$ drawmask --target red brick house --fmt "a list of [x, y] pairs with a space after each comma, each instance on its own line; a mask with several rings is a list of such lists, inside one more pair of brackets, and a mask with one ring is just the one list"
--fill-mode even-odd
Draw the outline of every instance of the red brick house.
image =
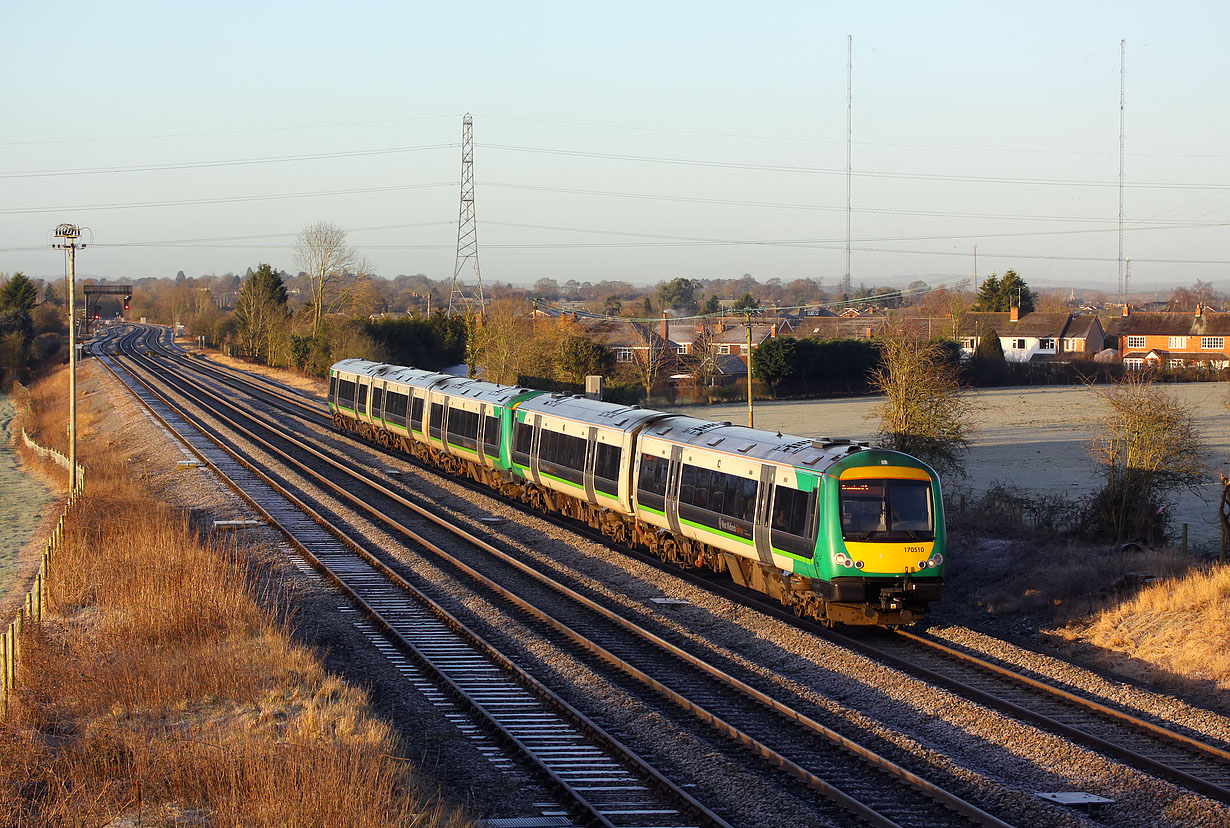
[[1151, 366], [1170, 368], [1206, 367], [1212, 369], [1222, 369], [1230, 366], [1230, 313], [1218, 313], [1197, 305], [1196, 312], [1152, 312], [1134, 311], [1125, 306], [1123, 315], [1110, 329], [1119, 336], [1119, 350], [1124, 367], [1136, 369]]

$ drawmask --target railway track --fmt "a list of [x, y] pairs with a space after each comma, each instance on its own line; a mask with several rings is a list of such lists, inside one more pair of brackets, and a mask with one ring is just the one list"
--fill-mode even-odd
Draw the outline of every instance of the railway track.
[[175, 410], [169, 399], [129, 371], [108, 364], [165, 427], [182, 437], [200, 458], [214, 467], [253, 508], [284, 534], [297, 550], [365, 612], [371, 623], [364, 631], [399, 670], [412, 658], [437, 688], [476, 715], [504, 746], [530, 764], [544, 781], [563, 795], [560, 806], [546, 805], [543, 816], [568, 813], [581, 823], [613, 827], [729, 825], [609, 735], [369, 553], [341, 527], [337, 526], [195, 423]]
[[[640, 626], [636, 622], [515, 559], [485, 539], [476, 538], [419, 507], [417, 520], [431, 525], [411, 529], [406, 519], [386, 516], [398, 506], [415, 510], [413, 504], [368, 472], [328, 458], [302, 443], [287, 451], [292, 440], [234, 408], [225, 416], [243, 421], [248, 439], [264, 443], [265, 450], [280, 453], [282, 463], [293, 463], [292, 453], [307, 453], [328, 466], [327, 472], [308, 472], [340, 496], [350, 492], [354, 508], [377, 503], [370, 515], [418, 544], [515, 609], [504, 610], [537, 627], [560, 648], [568, 648], [629, 692], [656, 694], [658, 708], [674, 705], [741, 745], [762, 762], [817, 791], [860, 820], [872, 825], [1007, 824], [818, 720], [826, 714], [797, 701], [773, 697], [771, 688], [756, 687], [752, 676], [737, 677], [729, 664], [725, 670]], [[469, 552], [446, 551], [429, 534], [441, 530], [467, 538]], [[393, 607], [397, 599], [384, 595], [366, 606], [378, 618]], [[182, 374], [172, 380], [179, 393], [194, 395], [199, 405], [210, 392], [190, 391]], [[382, 562], [384, 580], [403, 578]], [[209, 406], [230, 405], [216, 395]], [[365, 569], [359, 577], [364, 583], [373, 579]], [[328, 480], [348, 474], [344, 484]], [[333, 562], [344, 573], [348, 564]], [[555, 616], [541, 609], [550, 605]]]
[[[1139, 713], [1113, 701], [995, 662], [914, 633], [851, 636], [828, 632], [818, 625], [794, 618], [782, 610], [728, 584], [670, 568], [671, 572], [780, 618], [784, 618], [834, 642], [957, 693], [974, 702], [995, 708], [1024, 721], [1217, 801], [1230, 803], [1230, 753], [1226, 746], [1200, 734]], [[326, 425], [329, 419], [298, 400], [281, 400], [271, 402], [287, 414], [310, 417], [317, 425]], [[609, 545], [609, 541], [575, 524], [563, 522], [570, 530]], [[211, 366], [214, 378], [220, 382], [235, 383], [233, 372]], [[634, 550], [623, 550], [645, 560], [646, 556]], [[414, 462], [404, 456], [394, 455], [407, 462]]]

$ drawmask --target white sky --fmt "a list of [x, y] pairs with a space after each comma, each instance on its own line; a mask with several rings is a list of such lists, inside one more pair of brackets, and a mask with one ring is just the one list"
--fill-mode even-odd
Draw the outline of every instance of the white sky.
[[[58, 276], [63, 258], [47, 247], [50, 228], [65, 220], [90, 227], [95, 244], [77, 258], [81, 274], [131, 278], [239, 271], [263, 261], [293, 271], [292, 236], [314, 220], [339, 224], [383, 276], [421, 272], [439, 280], [452, 275], [457, 231], [462, 113], [475, 114], [477, 231], [484, 281], [529, 283], [540, 277], [651, 283], [677, 276], [841, 279], [845, 269], [846, 35], [853, 35], [853, 283], [939, 281], [971, 275], [976, 244], [979, 275], [1014, 267], [1033, 286], [1079, 284], [1113, 291], [1117, 282], [1120, 38], [1127, 41], [1125, 246], [1136, 290], [1203, 279], [1229, 290], [1230, 86], [1226, 5], [1218, 3], [875, 3], [322, 3], [224, 2], [187, 7], [149, 2], [10, 4], [0, 15], [6, 37], [6, 70], [0, 80], [0, 271]], [[150, 164], [191, 168], [132, 170]]]

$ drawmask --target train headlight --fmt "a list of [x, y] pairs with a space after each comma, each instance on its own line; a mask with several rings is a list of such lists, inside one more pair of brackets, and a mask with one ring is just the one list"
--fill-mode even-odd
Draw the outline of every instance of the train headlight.
[[940, 553], [937, 552], [932, 555], [928, 563], [929, 566], [941, 566], [944, 562], [944, 556]]
[[919, 562], [918, 566], [919, 570], [925, 569], [929, 566], [933, 567], [935, 565], [934, 561], [923, 560]]
[[936, 567], [937, 565], [936, 561], [933, 558], [925, 562], [926, 566], [932, 568]]
[[834, 555], [834, 560], [836, 564], [843, 566], [850, 566], [850, 560], [843, 552], [839, 552]]
[[860, 561], [854, 561], [854, 566], [860, 570], [864, 568], [864, 562]]

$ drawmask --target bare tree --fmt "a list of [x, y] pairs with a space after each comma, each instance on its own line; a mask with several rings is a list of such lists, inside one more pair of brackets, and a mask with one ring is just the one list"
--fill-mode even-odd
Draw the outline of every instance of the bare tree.
[[885, 396], [873, 414], [880, 420], [879, 442], [882, 446], [916, 456], [943, 474], [963, 474], [963, 460], [969, 449], [969, 438], [972, 432], [972, 406], [959, 384], [954, 368], [947, 363], [942, 345], [917, 340], [899, 330], [887, 330], [880, 344], [882, 358], [881, 367], [871, 374], [873, 387]]
[[718, 373], [717, 346], [715, 331], [705, 323], [689, 345], [688, 352], [682, 359], [683, 366], [693, 377], [697, 388], [702, 390], [710, 387]]
[[1191, 408], [1171, 396], [1149, 376], [1139, 372], [1130, 372], [1122, 381], [1093, 391], [1106, 406], [1101, 432], [1094, 438], [1090, 447], [1091, 454], [1100, 467], [1105, 483], [1092, 497], [1090, 516], [1098, 529], [1116, 540], [1160, 540], [1167, 523], [1166, 512], [1171, 492], [1184, 488], [1193, 489], [1208, 478], [1209, 470], [1205, 460], [1208, 451]]
[[654, 386], [668, 367], [674, 362], [674, 355], [669, 347], [669, 343], [654, 334], [642, 325], [631, 323], [648, 347], [642, 349], [638, 348], [632, 351], [633, 361], [629, 364], [637, 382], [643, 387], [647, 398], [651, 395]]
[[348, 245], [345, 231], [333, 224], [322, 222], [306, 226], [295, 240], [295, 264], [304, 271], [308, 279], [313, 319], [312, 336], [319, 334], [321, 320], [324, 315], [345, 306], [357, 286], [365, 277], [365, 263], [356, 250]]

